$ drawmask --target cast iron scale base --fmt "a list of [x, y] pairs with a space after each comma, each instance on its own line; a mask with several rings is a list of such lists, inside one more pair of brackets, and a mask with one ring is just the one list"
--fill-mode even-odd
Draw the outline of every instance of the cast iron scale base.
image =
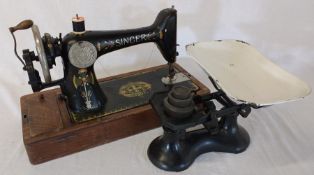
[[[237, 104], [232, 101], [220, 90], [214, 93], [203, 95], [194, 95], [192, 91], [188, 88], [183, 86], [176, 86], [169, 92], [163, 92], [155, 94], [151, 99], [151, 103], [158, 116], [159, 116], [164, 130], [164, 134], [152, 141], [148, 149], [148, 156], [152, 163], [159, 168], [169, 171], [181, 171], [187, 169], [200, 154], [214, 151], [218, 152], [239, 153], [245, 151], [251, 141], [248, 134], [244, 128], [238, 125], [237, 120], [238, 114], [246, 118], [252, 109], [247, 104]], [[188, 132], [186, 130], [199, 124], [203, 124], [204, 128]], [[219, 102], [223, 107], [218, 110], [212, 100]]]

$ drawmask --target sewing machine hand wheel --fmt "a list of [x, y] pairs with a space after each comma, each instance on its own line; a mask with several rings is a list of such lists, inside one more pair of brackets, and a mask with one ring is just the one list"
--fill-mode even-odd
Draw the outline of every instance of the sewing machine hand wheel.
[[35, 42], [37, 54], [38, 54], [38, 58], [40, 62], [44, 78], [46, 83], [51, 82], [51, 77], [49, 69], [49, 67], [47, 59], [44, 48], [39, 29], [37, 25], [33, 25], [32, 28], [32, 30]]
[[9, 29], [13, 37], [14, 41], [14, 50], [15, 54], [20, 61], [21, 61], [24, 66], [26, 66], [26, 62], [25, 64], [24, 62], [17, 53], [16, 48], [16, 41], [15, 37], [13, 33], [16, 31], [21, 30], [25, 30], [31, 28], [32, 30], [35, 42], [37, 54], [38, 54], [38, 58], [40, 62], [42, 69], [44, 78], [46, 83], [47, 83], [51, 82], [51, 78], [49, 70], [49, 67], [43, 44], [38, 26], [34, 24], [32, 20], [25, 20], [13, 27], [10, 27]]

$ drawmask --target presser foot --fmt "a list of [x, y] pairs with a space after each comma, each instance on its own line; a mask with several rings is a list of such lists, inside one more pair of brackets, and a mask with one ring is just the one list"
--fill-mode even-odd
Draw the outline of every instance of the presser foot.
[[182, 171], [188, 168], [200, 154], [211, 152], [241, 153], [246, 150], [250, 142], [250, 138], [248, 132], [242, 127], [236, 124], [231, 126], [226, 130], [222, 129], [216, 134], [211, 136], [207, 129], [201, 129], [189, 132], [176, 131], [172, 131], [168, 129], [164, 129], [164, 134], [152, 141], [148, 149], [148, 156], [152, 163], [157, 167], [164, 170], [169, 171]]
[[163, 84], [168, 85], [172, 85], [182, 82], [190, 80], [189, 77], [188, 77], [184, 74], [179, 72], [179, 73], [175, 71], [173, 64], [174, 63], [170, 63], [168, 64], [169, 68], [168, 66], [169, 71], [167, 76], [163, 77], [162, 76], [161, 82], [162, 80]]

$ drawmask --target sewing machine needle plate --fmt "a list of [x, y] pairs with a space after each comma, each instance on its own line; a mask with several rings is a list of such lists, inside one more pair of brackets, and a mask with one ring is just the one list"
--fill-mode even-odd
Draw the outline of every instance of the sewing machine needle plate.
[[253, 47], [245, 42], [234, 40], [218, 40], [220, 41], [201, 42], [188, 45], [186, 47], [188, 54], [192, 56], [195, 60], [215, 82], [218, 87], [222, 90], [230, 97], [241, 102], [258, 106], [264, 106], [292, 101], [303, 98], [311, 93], [311, 88], [304, 82], [276, 65], [266, 58]]

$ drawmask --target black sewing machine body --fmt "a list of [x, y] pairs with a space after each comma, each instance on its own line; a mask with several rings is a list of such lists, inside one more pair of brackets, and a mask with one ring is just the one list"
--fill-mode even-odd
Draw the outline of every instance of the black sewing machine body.
[[[170, 65], [175, 62], [177, 54], [176, 49], [177, 45], [176, 40], [176, 35], [177, 15], [175, 8], [169, 8], [161, 11], [152, 25], [145, 27], [135, 29], [108, 31], [85, 31], [84, 21], [82, 22], [73, 23], [73, 31], [62, 38], [53, 38], [47, 33], [42, 37], [43, 53], [38, 56], [27, 50], [23, 50], [23, 58], [26, 65], [24, 68], [28, 73], [30, 79], [29, 84], [31, 85], [34, 92], [56, 85], [60, 85], [63, 96], [67, 101], [68, 107], [73, 115], [80, 116], [92, 115], [104, 109], [106, 105], [106, 96], [101, 90], [97, 81], [94, 69], [94, 64], [97, 58], [109, 52], [135, 45], [143, 43], [152, 42], [156, 44], [163, 56], [170, 66], [169, 71], [169, 75], [174, 73]], [[64, 66], [64, 76], [61, 80], [50, 81], [49, 69], [51, 69], [55, 63], [55, 58], [61, 55]], [[44, 84], [41, 80], [38, 71], [34, 69], [32, 61], [38, 61], [38, 57], [45, 55], [46, 59], [46, 71], [49, 75], [44, 77], [46, 81]], [[16, 27], [11, 29], [12, 35], [15, 30], [20, 30]], [[41, 52], [37, 50], [39, 54]], [[34, 33], [35, 41], [36, 38]]]

